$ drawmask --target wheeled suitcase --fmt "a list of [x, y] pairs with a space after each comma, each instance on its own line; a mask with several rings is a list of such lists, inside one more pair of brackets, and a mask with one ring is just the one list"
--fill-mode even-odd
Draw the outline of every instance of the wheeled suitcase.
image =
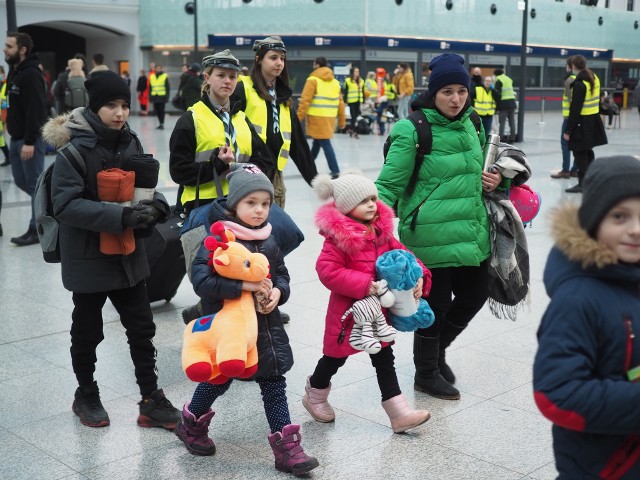
[[145, 245], [150, 271], [150, 275], [147, 281], [147, 291], [150, 302], [162, 300], [169, 301], [174, 297], [186, 273], [184, 254], [180, 238], [180, 220], [178, 216], [172, 215], [167, 222], [155, 226], [151, 235], [145, 239]]

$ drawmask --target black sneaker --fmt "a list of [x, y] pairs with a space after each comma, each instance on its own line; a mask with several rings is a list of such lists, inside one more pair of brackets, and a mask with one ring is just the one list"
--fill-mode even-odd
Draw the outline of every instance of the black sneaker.
[[140, 414], [137, 421], [138, 425], [142, 427], [162, 427], [172, 431], [181, 417], [181, 412], [172, 405], [170, 401], [166, 398], [162, 389], [157, 389], [138, 403]]
[[110, 424], [109, 417], [100, 400], [98, 387], [95, 381], [91, 385], [78, 387], [75, 393], [75, 399], [72, 406], [73, 412], [79, 417], [82, 424], [91, 427], [104, 427]]
[[287, 313], [280, 311], [281, 320], [283, 324], [288, 324], [290, 321], [290, 317]]

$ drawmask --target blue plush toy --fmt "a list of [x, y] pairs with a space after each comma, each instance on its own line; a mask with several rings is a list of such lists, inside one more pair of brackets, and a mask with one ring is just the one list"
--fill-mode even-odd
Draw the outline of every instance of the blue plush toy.
[[427, 301], [421, 298], [417, 301], [413, 295], [413, 291], [419, 279], [424, 275], [421, 267], [412, 253], [405, 250], [395, 249], [382, 254], [376, 261], [376, 268], [379, 277], [387, 281], [388, 287], [395, 296], [395, 302], [388, 310], [388, 319], [397, 330], [411, 332], [421, 328], [427, 328], [434, 323], [434, 315]]

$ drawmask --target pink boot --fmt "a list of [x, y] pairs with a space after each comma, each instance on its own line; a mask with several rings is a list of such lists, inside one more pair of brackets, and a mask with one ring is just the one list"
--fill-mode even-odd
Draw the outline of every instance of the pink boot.
[[209, 456], [214, 454], [216, 450], [214, 442], [208, 435], [208, 428], [214, 413], [211, 409], [198, 418], [192, 413], [188, 409], [190, 402], [187, 402], [183, 408], [181, 419], [177, 424], [174, 431], [177, 436], [183, 441], [188, 451], [194, 455], [205, 456]]
[[400, 433], [425, 423], [431, 416], [430, 412], [426, 410], [414, 410], [410, 407], [404, 394], [401, 394], [382, 402], [383, 407], [390, 419], [392, 428], [395, 433]]
[[305, 395], [303, 396], [302, 403], [305, 408], [316, 421], [324, 423], [334, 422], [335, 418], [335, 411], [327, 401], [331, 388], [331, 383], [326, 389], [319, 389], [311, 387], [310, 382], [310, 377], [307, 377], [305, 389]]
[[280, 471], [301, 475], [307, 473], [320, 465], [317, 459], [305, 454], [300, 444], [301, 442], [300, 425], [291, 424], [285, 426], [281, 432], [277, 432], [268, 436], [268, 440], [274, 454], [275, 460], [275, 468]]

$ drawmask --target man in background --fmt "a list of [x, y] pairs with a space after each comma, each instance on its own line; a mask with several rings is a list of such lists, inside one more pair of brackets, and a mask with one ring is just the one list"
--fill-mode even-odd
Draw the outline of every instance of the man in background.
[[7, 128], [11, 138], [9, 156], [15, 185], [31, 197], [32, 211], [27, 230], [23, 235], [11, 238], [11, 242], [18, 246], [25, 246], [35, 244], [39, 242], [35, 224], [35, 217], [33, 207], [33, 198], [37, 180], [44, 168], [45, 146], [40, 130], [47, 118], [47, 107], [44, 76], [39, 67], [40, 61], [37, 54], [32, 53], [33, 41], [27, 33], [10, 32], [5, 41], [4, 50], [5, 60], [11, 67], [7, 81], [6, 94], [8, 99]]

